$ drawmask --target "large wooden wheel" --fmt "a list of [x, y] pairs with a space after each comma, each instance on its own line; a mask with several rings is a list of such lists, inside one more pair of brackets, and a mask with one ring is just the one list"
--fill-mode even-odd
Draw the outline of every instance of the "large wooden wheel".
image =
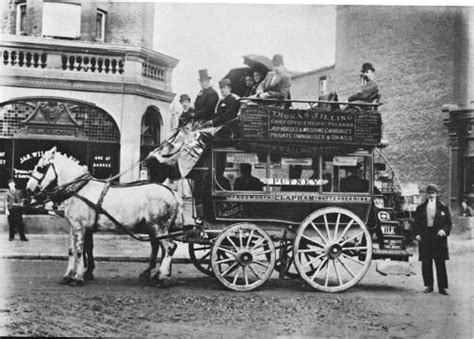
[[214, 274], [212, 269], [211, 258], [212, 244], [188, 243], [188, 249], [190, 258], [195, 267], [201, 272], [207, 275], [214, 277]]
[[294, 243], [293, 251], [295, 265], [302, 278], [313, 288], [326, 292], [339, 292], [347, 290], [361, 280], [369, 268], [372, 255], [372, 243], [370, 235], [363, 221], [356, 215], [347, 209], [336, 207], [330, 207], [313, 212], [300, 224]]
[[275, 262], [275, 251], [273, 243], [268, 234], [255, 225], [247, 223], [239, 223], [231, 226], [218, 235], [213, 245], [211, 259], [213, 272], [219, 281], [228, 288], [237, 291], [250, 291], [262, 285], [270, 276], [274, 268]]

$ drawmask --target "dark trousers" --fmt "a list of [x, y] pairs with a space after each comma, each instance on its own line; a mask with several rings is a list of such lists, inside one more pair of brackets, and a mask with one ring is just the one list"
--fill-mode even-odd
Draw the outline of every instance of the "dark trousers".
[[439, 289], [444, 289], [448, 288], [448, 281], [446, 267], [444, 259], [436, 258], [432, 258], [428, 259], [422, 260], [422, 274], [425, 287], [426, 286], [433, 287], [433, 268], [432, 261], [434, 260], [436, 268], [437, 282]]
[[9, 239], [13, 239], [16, 233], [17, 230], [19, 234], [21, 239], [26, 239], [24, 232], [24, 225], [21, 212], [13, 210], [10, 210], [10, 214], [8, 215], [9, 229]]

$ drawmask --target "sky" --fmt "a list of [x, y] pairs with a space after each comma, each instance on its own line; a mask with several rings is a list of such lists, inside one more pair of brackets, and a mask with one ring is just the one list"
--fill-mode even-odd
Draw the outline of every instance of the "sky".
[[213, 87], [217, 89], [217, 83], [232, 68], [244, 66], [242, 56], [248, 54], [263, 54], [270, 58], [276, 53], [283, 54], [287, 69], [304, 72], [333, 64], [335, 55], [335, 6], [325, 5], [245, 4], [173, 3], [157, 3], [155, 9], [155, 23], [154, 50], [179, 59], [179, 63], [174, 70], [173, 75], [172, 89], [178, 96], [183, 93], [188, 93], [193, 100], [200, 89], [198, 80], [198, 69], [207, 69], [212, 79]]

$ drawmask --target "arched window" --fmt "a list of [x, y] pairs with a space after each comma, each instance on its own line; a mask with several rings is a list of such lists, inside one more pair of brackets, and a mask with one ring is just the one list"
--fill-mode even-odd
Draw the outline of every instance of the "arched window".
[[158, 108], [150, 106], [146, 111], [142, 118], [141, 129], [141, 158], [144, 158], [151, 151], [156, 148], [160, 144], [161, 138], [161, 132], [162, 120], [160, 112]]

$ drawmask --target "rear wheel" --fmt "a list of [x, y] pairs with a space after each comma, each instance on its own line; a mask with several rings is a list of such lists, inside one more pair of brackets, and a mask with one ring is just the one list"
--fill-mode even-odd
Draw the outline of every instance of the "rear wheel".
[[294, 243], [294, 262], [301, 277], [313, 288], [326, 292], [339, 292], [347, 290], [361, 280], [369, 268], [372, 255], [372, 241], [366, 226], [360, 218], [352, 212], [343, 208], [335, 207], [330, 207], [313, 212], [300, 224]]
[[255, 225], [247, 223], [240, 223], [231, 226], [218, 235], [213, 246], [211, 259], [213, 272], [219, 281], [228, 288], [237, 291], [250, 291], [262, 285], [270, 276], [274, 268], [275, 262], [275, 251], [273, 243], [268, 234]]

